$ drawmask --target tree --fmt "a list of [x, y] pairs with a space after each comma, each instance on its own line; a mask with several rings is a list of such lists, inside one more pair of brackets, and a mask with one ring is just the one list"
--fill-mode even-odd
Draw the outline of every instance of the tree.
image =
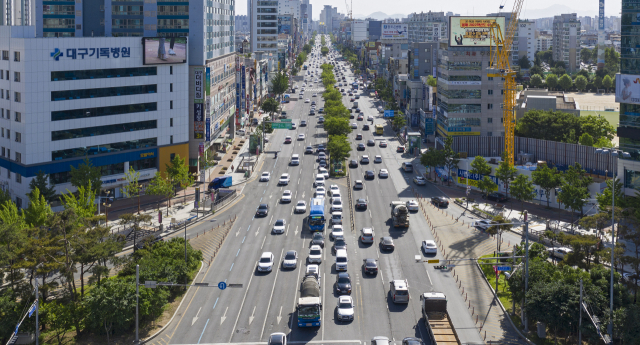
[[329, 50], [327, 47], [322, 47], [321, 50], [322, 55], [325, 56], [328, 54]]
[[609, 90], [613, 87], [613, 82], [612, 78], [608, 75], [607, 75], [603, 78], [602, 85], [605, 89], [605, 92]]
[[510, 164], [506, 158], [507, 156], [506, 151], [503, 155], [502, 160], [499, 165], [495, 172], [496, 178], [503, 183], [504, 186], [508, 196], [509, 193], [509, 186], [510, 182], [514, 180], [518, 174], [518, 170], [514, 166]]
[[485, 198], [490, 193], [497, 190], [498, 186], [490, 177], [485, 175], [478, 182], [478, 187], [483, 193]]
[[549, 207], [551, 190], [555, 190], [557, 188], [561, 185], [561, 175], [556, 168], [550, 169], [546, 164], [542, 164], [537, 167], [537, 169], [532, 172], [532, 176], [533, 182], [545, 191], [545, 195], [547, 200], [547, 207]]
[[497, 215], [492, 219], [492, 223], [498, 225], [494, 225], [487, 228], [487, 233], [493, 235], [497, 235], [497, 252], [501, 252], [501, 241], [502, 243], [501, 237], [503, 232], [511, 229], [512, 225], [500, 225], [503, 224], [507, 224], [512, 222], [505, 218], [501, 215]]
[[[608, 179], [606, 182], [606, 187], [601, 193], [597, 193], [596, 197], [598, 204], [599, 209], [603, 212], [607, 212], [611, 213], [612, 201], [612, 186], [614, 183], [614, 179]], [[631, 207], [630, 203], [628, 198], [626, 198], [623, 190], [623, 184], [621, 180], [615, 177], [615, 204], [616, 208], [624, 208]]]
[[561, 190], [558, 196], [558, 199], [569, 208], [573, 211], [571, 214], [573, 220], [574, 213], [579, 210], [582, 215], [583, 208], [589, 195], [588, 185], [594, 180], [591, 177], [586, 175], [586, 171], [582, 169], [580, 164], [577, 163], [573, 166], [569, 166], [568, 170], [563, 174], [562, 179]]
[[56, 195], [55, 186], [49, 180], [49, 176], [40, 170], [37, 175], [30, 181], [29, 186], [31, 192], [26, 195], [30, 197], [36, 187], [40, 193], [45, 199], [49, 203], [51, 203], [57, 199]]
[[420, 163], [424, 166], [429, 168], [429, 174], [433, 170], [435, 171], [435, 169], [431, 169], [444, 164], [444, 159], [443, 150], [438, 150], [430, 149], [420, 156]]
[[272, 92], [276, 95], [279, 99], [281, 95], [285, 93], [289, 86], [289, 79], [287, 75], [284, 70], [279, 70], [281, 71], [277, 71], [271, 81], [272, 88]]
[[572, 86], [573, 84], [572, 80], [570, 76], [566, 74], [564, 74], [559, 78], [558, 82], [559, 86], [565, 91], [569, 90]]
[[142, 190], [142, 186], [139, 184], [139, 180], [140, 174], [136, 171], [130, 165], [129, 171], [125, 172], [125, 179], [127, 183], [123, 185], [122, 190], [123, 195], [127, 198], [130, 198], [136, 196], [138, 197], [138, 215], [140, 212], [140, 194]]
[[608, 122], [606, 118], [601, 116], [588, 115], [584, 116], [577, 117], [578, 125], [579, 123], [581, 133], [585, 132], [590, 134], [596, 141], [602, 137], [604, 137], [611, 141], [615, 137], [616, 129]]
[[102, 182], [101, 177], [101, 167], [94, 167], [91, 161], [86, 157], [85, 157], [82, 164], [81, 162], [77, 169], [71, 166], [70, 176], [71, 175], [70, 181], [73, 186], [77, 188], [82, 186], [86, 189], [90, 188], [94, 191], [94, 195], [97, 195], [101, 189]]
[[594, 79], [594, 84], [597, 89], [601, 89], [603, 86], [603, 78], [601, 76], [597, 75], [596, 75]]
[[392, 121], [392, 125], [395, 130], [398, 130], [405, 126], [406, 122], [406, 118], [401, 114], [397, 114], [399, 115], [395, 115]]
[[[39, 306], [41, 314], [43, 318], [42, 322], [44, 322], [47, 326], [48, 333], [53, 335], [56, 341], [60, 345], [65, 344], [64, 338], [67, 333], [72, 330], [73, 325], [73, 309], [68, 303], [70, 302], [52, 301], [50, 302]], [[50, 343], [53, 340], [49, 339]]]
[[119, 330], [125, 329], [131, 322], [134, 316], [132, 308], [136, 303], [135, 285], [130, 282], [125, 282], [124, 279], [109, 279], [99, 286], [92, 290], [91, 294], [86, 297], [86, 306], [88, 313], [86, 321], [93, 330], [98, 331], [104, 329], [107, 336], [107, 344], [110, 344], [110, 335], [114, 326]]
[[48, 219], [53, 213], [49, 205], [44, 196], [40, 194], [39, 190], [37, 187], [29, 194], [29, 207], [23, 211], [25, 222], [29, 227], [39, 227], [45, 225]]
[[532, 284], [526, 294], [526, 303], [525, 307], [527, 314], [530, 318], [544, 323], [554, 330], [554, 335], [557, 339], [558, 332], [571, 329], [572, 323], [575, 323], [575, 315], [579, 314], [577, 297], [581, 294], [575, 284], [569, 284], [562, 281], [552, 281], [545, 284]]
[[491, 167], [485, 159], [481, 156], [476, 156], [470, 165], [469, 173], [473, 174], [484, 175], [488, 175], [491, 173], [492, 169]]
[[180, 156], [176, 155], [169, 164], [166, 164], [166, 170], [169, 179], [173, 187], [179, 186], [185, 190], [185, 201], [186, 199], [186, 187], [191, 184], [193, 179], [189, 173], [189, 168], [185, 163], [185, 159], [180, 158]]
[[535, 188], [532, 181], [528, 176], [524, 175], [518, 175], [512, 183], [510, 188], [511, 194], [516, 199], [521, 202], [522, 209], [524, 209], [524, 202], [533, 200], [536, 195]]
[[605, 66], [604, 70], [607, 75], [612, 76], [619, 72], [620, 62], [620, 54], [613, 48], [605, 48]]
[[575, 81], [575, 85], [577, 89], [581, 92], [583, 92], [585, 89], [588, 83], [588, 82], [587, 78], [581, 75], [580, 75], [576, 77]]
[[529, 71], [531, 76], [536, 75], [542, 76], [543, 74], [544, 76], [544, 71], [541, 66], [537, 65], [532, 66]]
[[594, 147], [603, 148], [613, 148], [614, 146], [612, 142], [605, 137], [600, 137], [593, 145]]
[[458, 168], [459, 160], [459, 154], [453, 150], [453, 137], [448, 135], [445, 139], [445, 143], [443, 151], [443, 157], [444, 155], [443, 164], [448, 170], [449, 182], [452, 176], [451, 171]]
[[548, 88], [550, 89], [554, 89], [558, 84], [558, 79], [557, 75], [553, 74], [548, 74], [545, 81]]
[[279, 107], [279, 103], [276, 99], [272, 98], [268, 98], [262, 103], [261, 107], [261, 111], [262, 110], [270, 115], [270, 119], [273, 120], [273, 113], [279, 112], [278, 111]]
[[438, 86], [437, 85], [437, 80], [434, 76], [430, 75], [429, 75], [427, 79], [427, 85], [434, 87]]
[[155, 176], [149, 183], [146, 189], [146, 194], [158, 196], [163, 197], [167, 199], [167, 218], [169, 215], [170, 198], [173, 194], [173, 189], [168, 179], [164, 178], [160, 172], [156, 172]]
[[134, 234], [134, 253], [137, 249], [137, 233], [142, 229], [140, 225], [145, 224], [150, 222], [152, 218], [150, 214], [136, 214], [128, 213], [120, 216], [120, 224], [124, 226], [131, 225], [131, 229]]
[[90, 218], [94, 216], [97, 210], [97, 207], [94, 201], [95, 199], [95, 195], [93, 190], [89, 188], [85, 189], [85, 186], [79, 186], [77, 193], [72, 193], [68, 191], [62, 194], [62, 199], [65, 210], [71, 210], [80, 218]]
[[582, 48], [580, 52], [580, 57], [583, 63], [588, 64], [592, 58], [592, 50], [587, 48]]
[[330, 117], [325, 120], [324, 124], [324, 128], [328, 136], [339, 135], [346, 135], [351, 134], [352, 130], [348, 119], [340, 117]]
[[593, 146], [594, 141], [592, 136], [587, 133], [583, 133], [580, 137], [578, 141], [580, 144], [581, 145], [589, 146]]
[[543, 83], [542, 78], [539, 74], [533, 74], [530, 78], [530, 85], [537, 88], [538, 86], [539, 88], [542, 84]]
[[351, 147], [350, 143], [345, 135], [334, 135], [329, 137], [327, 148], [329, 155], [333, 161], [342, 161], [350, 156]]
[[523, 55], [518, 61], [518, 65], [519, 65], [521, 69], [527, 69], [531, 68], [532, 65], [527, 55]]

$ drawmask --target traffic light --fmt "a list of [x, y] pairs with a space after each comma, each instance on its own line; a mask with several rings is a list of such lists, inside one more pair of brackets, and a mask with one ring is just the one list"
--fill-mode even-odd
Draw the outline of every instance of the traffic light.
[[434, 266], [434, 269], [447, 269], [447, 266], [445, 265], [438, 265]]

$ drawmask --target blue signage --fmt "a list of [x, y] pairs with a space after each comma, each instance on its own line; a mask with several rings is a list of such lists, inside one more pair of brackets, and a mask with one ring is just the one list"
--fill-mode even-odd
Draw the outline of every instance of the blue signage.
[[245, 96], [246, 90], [246, 81], [245, 66], [242, 66], [241, 69], [241, 89], [242, 87], [241, 93], [241, 97], [242, 101], [240, 105], [241, 105], [241, 109], [243, 109], [244, 110], [246, 106], [245, 104], [246, 94]]
[[211, 128], [210, 130], [211, 123], [211, 118], [208, 116], [207, 115], [206, 120], [205, 131], [206, 141], [210, 141], [211, 139]]
[[226, 289], [227, 285], [225, 282], [220, 282], [218, 283], [218, 287], [221, 291], [222, 290]]
[[447, 131], [450, 132], [471, 132], [472, 130], [472, 128], [470, 127], [448, 127]]
[[50, 53], [50, 57], [57, 61], [62, 57], [66, 57], [74, 60], [78, 58], [85, 59], [85, 56], [90, 57], [95, 57], [96, 59], [105, 58], [129, 58], [131, 53], [130, 47], [116, 47], [112, 48], [69, 48], [64, 52], [58, 48], [55, 48], [54, 51]]
[[432, 118], [425, 118], [425, 127], [424, 132], [425, 130], [425, 135], [429, 135], [434, 133], [435, 129], [434, 119]]
[[[468, 178], [471, 180], [473, 180], [477, 181], [481, 180], [483, 176], [480, 174], [476, 174], [468, 173], [467, 170], [459, 169], [458, 170], [458, 175], [459, 177]], [[494, 183], [499, 184], [499, 180], [494, 176], [488, 176]]]
[[386, 118], [393, 118], [394, 116], [394, 110], [384, 110], [384, 114], [383, 117]]
[[511, 269], [511, 267], [507, 266], [493, 266], [495, 267], [497, 271], [510, 271]]

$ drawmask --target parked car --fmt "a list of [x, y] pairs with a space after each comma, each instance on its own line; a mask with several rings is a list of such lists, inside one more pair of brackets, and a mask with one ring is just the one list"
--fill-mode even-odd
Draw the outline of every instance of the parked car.
[[441, 196], [431, 197], [431, 202], [437, 206], [438, 207], [448, 207], [449, 203], [447, 199], [444, 197]]
[[489, 194], [486, 198], [486, 199], [502, 203], [507, 201], [510, 199], [505, 195], [501, 193], [496, 192]]

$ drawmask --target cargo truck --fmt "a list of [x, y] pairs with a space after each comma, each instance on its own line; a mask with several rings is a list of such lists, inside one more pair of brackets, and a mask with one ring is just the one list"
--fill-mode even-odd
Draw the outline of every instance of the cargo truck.
[[460, 341], [453, 325], [447, 311], [447, 303], [446, 294], [439, 292], [428, 292], [422, 294], [420, 297], [422, 309], [422, 313], [425, 320], [425, 324], [431, 340], [431, 344], [436, 345], [461, 345]]
[[402, 201], [394, 201], [390, 203], [391, 211], [391, 216], [393, 223], [393, 227], [409, 227], [409, 212], [406, 206], [406, 203]]
[[319, 275], [311, 273], [304, 276], [301, 285], [301, 289], [297, 307], [298, 319], [298, 327], [319, 327], [321, 324], [322, 306], [320, 294], [320, 288]]

